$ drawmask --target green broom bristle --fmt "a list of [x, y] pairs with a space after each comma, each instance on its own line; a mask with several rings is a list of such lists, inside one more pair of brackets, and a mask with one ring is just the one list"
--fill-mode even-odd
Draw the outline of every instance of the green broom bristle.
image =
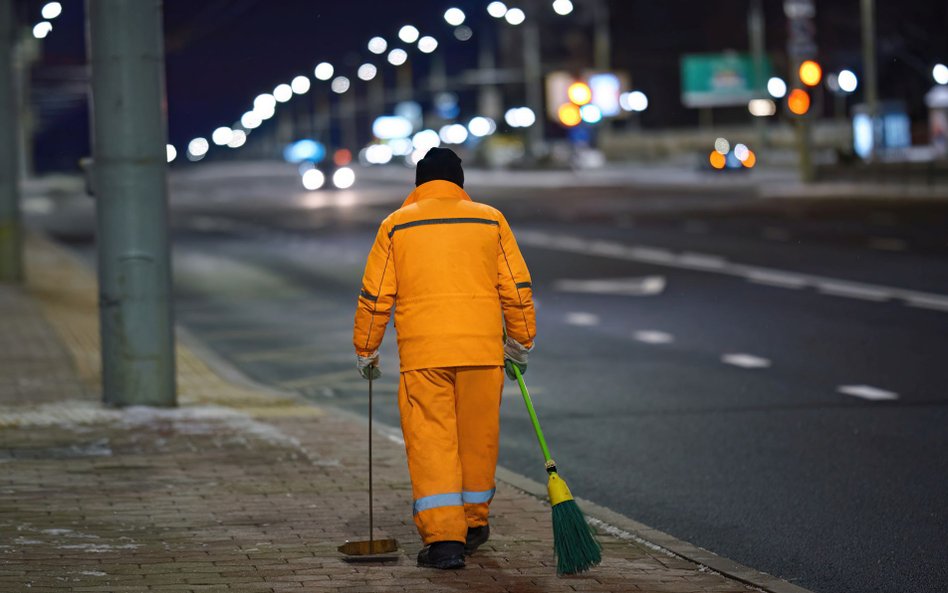
[[575, 500], [567, 500], [552, 506], [553, 522], [554, 549], [557, 560], [557, 574], [574, 574], [583, 572], [600, 563], [601, 559], [601, 547], [598, 541], [594, 538], [592, 529], [586, 521]]

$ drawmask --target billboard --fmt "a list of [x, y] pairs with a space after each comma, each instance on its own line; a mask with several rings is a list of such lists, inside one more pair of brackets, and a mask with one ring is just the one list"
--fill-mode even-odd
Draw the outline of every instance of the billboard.
[[687, 107], [746, 106], [750, 100], [766, 96], [765, 88], [766, 82], [771, 75], [772, 67], [769, 58], [765, 57], [759, 75], [755, 75], [754, 59], [750, 54], [730, 53], [715, 54], [688, 54], [681, 57], [681, 76], [682, 102]]

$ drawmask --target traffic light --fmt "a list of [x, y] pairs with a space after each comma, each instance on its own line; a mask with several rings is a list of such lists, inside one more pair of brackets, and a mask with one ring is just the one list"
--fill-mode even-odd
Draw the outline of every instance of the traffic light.
[[793, 114], [800, 115], [805, 115], [809, 110], [811, 101], [808, 92], [802, 89], [794, 89], [788, 96], [788, 107]]
[[807, 86], [813, 87], [819, 84], [822, 78], [822, 69], [820, 64], [813, 60], [807, 60], [802, 62], [799, 68], [798, 73], [800, 80]]

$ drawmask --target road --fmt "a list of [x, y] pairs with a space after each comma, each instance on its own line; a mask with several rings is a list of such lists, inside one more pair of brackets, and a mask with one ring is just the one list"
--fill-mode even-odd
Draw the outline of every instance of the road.
[[[539, 340], [526, 377], [555, 458], [575, 493], [721, 555], [823, 593], [948, 591], [948, 364], [948, 203], [759, 201], [738, 189], [704, 188], [649, 191], [624, 187], [531, 187], [500, 182], [481, 187], [467, 183], [474, 198], [501, 207], [510, 221], [532, 273], [537, 304]], [[350, 343], [352, 318], [364, 260], [380, 220], [400, 203], [411, 184], [363, 181], [350, 191], [301, 192], [292, 175], [229, 171], [224, 175], [209, 171], [177, 176], [172, 186], [177, 320], [213, 349], [259, 382], [299, 392], [319, 402], [365, 413], [366, 385], [356, 374]], [[501, 465], [542, 481], [542, 461], [517, 389], [510, 384], [502, 408]], [[382, 349], [376, 413], [383, 422], [396, 427], [397, 352], [391, 326]], [[33, 222], [58, 228], [62, 237], [92, 259], [88, 233], [64, 231], [48, 212]]]

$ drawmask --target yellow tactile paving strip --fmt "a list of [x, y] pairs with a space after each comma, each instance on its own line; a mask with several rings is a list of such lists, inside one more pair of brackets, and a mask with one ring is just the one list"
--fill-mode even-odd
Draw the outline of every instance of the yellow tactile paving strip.
[[[27, 289], [41, 306], [45, 315], [70, 352], [78, 374], [92, 389], [101, 390], [100, 332], [98, 322], [97, 283], [93, 273], [73, 255], [42, 236], [30, 234], [26, 244]], [[282, 395], [244, 387], [222, 378], [189, 348], [178, 341], [176, 347], [178, 405], [218, 405], [236, 408], [249, 415], [259, 417], [286, 416], [314, 416], [323, 414], [322, 410], [291, 395]]]

